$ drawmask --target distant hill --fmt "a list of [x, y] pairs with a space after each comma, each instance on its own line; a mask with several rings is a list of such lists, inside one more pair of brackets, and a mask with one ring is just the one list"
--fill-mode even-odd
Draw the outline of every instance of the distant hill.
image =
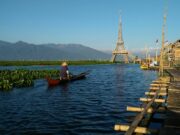
[[37, 45], [28, 43], [21, 41], [15, 42], [17, 43], [13, 43], [2, 41], [0, 41], [0, 60], [96, 60], [103, 59], [103, 60], [107, 59], [109, 60], [111, 56], [111, 55], [104, 52], [99, 51], [92, 48], [88, 47], [78, 44], [43, 44]]

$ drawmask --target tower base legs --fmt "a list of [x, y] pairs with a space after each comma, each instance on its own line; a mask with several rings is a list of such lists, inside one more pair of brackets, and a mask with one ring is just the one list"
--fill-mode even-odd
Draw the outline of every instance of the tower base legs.
[[116, 57], [117, 56], [113, 54], [111, 59], [111, 63], [112, 61], [114, 64]]
[[[123, 55], [124, 63], [127, 63], [125, 64], [129, 63], [128, 56], [128, 54], [120, 54]], [[111, 59], [111, 63], [112, 61], [113, 63], [117, 60], [116, 59], [117, 54], [113, 54]]]

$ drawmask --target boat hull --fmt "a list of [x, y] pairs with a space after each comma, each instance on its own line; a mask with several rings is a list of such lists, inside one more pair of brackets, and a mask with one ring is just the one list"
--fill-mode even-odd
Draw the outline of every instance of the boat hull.
[[90, 73], [87, 71], [88, 72], [84, 72], [82, 73], [77, 75], [73, 75], [70, 79], [66, 79], [62, 80], [58, 79], [47, 78], [48, 84], [48, 86], [55, 86], [67, 83], [74, 81], [79, 80], [86, 78], [86, 75]]
[[147, 70], [149, 68], [148, 65], [141, 65], [140, 68], [144, 70]]

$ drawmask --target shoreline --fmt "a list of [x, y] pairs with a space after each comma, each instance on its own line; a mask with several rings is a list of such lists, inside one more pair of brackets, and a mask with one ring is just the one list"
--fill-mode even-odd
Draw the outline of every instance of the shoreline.
[[[29, 60], [25, 61], [21, 60], [9, 61], [2, 61], [4, 60], [0, 61], [0, 66], [36, 66], [40, 65], [42, 66], [55, 65], [59, 65], [64, 61], [47, 61], [49, 60], [45, 61], [33, 61]], [[78, 60], [76, 61], [68, 61], [66, 62], [70, 65], [85, 65], [100, 64], [111, 64], [113, 63], [107, 60], [102, 61], [96, 60]]]
[[[45, 66], [58, 65], [62, 65], [60, 64], [64, 61], [29, 61], [31, 60], [23, 61], [2, 61], [4, 60], [0, 61], [0, 66]], [[74, 61], [70, 60], [72, 61], [65, 61], [69, 64], [67, 65], [91, 65], [106, 64], [112, 64], [121, 63], [123, 62], [118, 62], [114, 63], [109, 61], [110, 60], [80, 60]], [[131, 64], [130, 62], [129, 64]]]

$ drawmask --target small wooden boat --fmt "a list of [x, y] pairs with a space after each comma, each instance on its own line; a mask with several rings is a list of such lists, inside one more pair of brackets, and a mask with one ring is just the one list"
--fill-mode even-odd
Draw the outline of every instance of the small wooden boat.
[[140, 66], [141, 69], [146, 70], [149, 68], [147, 64], [144, 64]]
[[71, 79], [62, 80], [58, 79], [47, 78], [48, 84], [48, 86], [55, 86], [63, 84], [77, 80], [80, 80], [85, 78], [87, 74], [88, 75], [90, 72], [91, 71], [87, 71], [82, 73], [81, 73], [77, 75], [71, 75], [73, 76], [69, 78]]

